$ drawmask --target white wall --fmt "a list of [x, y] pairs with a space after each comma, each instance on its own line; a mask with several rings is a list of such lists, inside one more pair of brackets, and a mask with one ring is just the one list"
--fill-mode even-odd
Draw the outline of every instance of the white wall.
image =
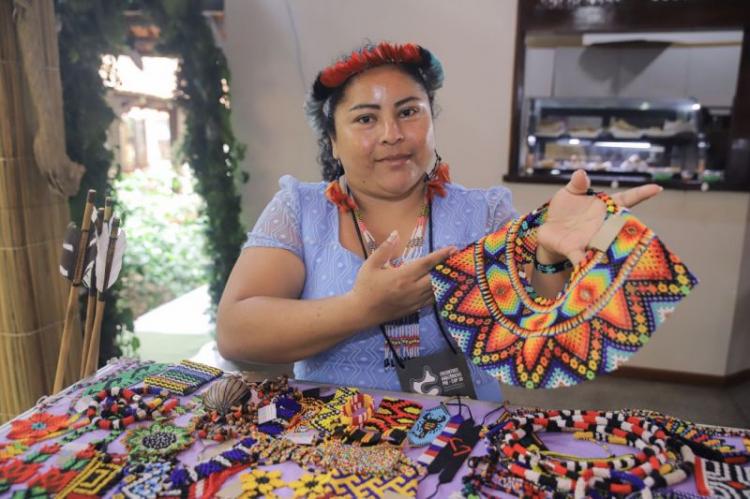
[[[361, 0], [226, 0], [227, 40], [225, 46], [232, 73], [233, 122], [238, 139], [249, 146], [244, 165], [251, 177], [243, 195], [243, 219], [249, 227], [276, 190], [278, 177], [288, 172], [306, 180], [320, 180], [313, 136], [305, 122], [302, 109], [305, 94], [318, 70], [365, 40], [415, 41], [437, 53], [446, 70], [446, 83], [436, 99], [443, 110], [436, 123], [439, 153], [451, 164], [454, 181], [471, 186], [487, 186], [499, 183], [507, 168], [516, 5], [516, 0], [475, 0], [461, 3], [450, 0], [383, 0], [376, 2]], [[738, 303], [738, 289], [748, 289], [739, 280], [750, 198], [747, 194], [667, 191], [659, 198], [636, 211], [688, 265], [702, 282], [643, 350], [636, 355], [629, 365], [713, 375], [726, 375], [730, 345], [748, 344], [731, 340]], [[549, 198], [556, 186], [510, 184], [519, 211], [529, 210]], [[750, 368], [750, 355], [732, 361], [733, 367]]]
[[232, 72], [232, 102], [235, 133], [249, 147], [245, 164], [251, 176], [243, 199], [244, 219], [248, 224], [258, 215], [277, 187], [276, 181], [282, 173], [290, 173], [307, 180], [320, 180], [319, 168], [315, 160], [317, 149], [311, 132], [305, 122], [302, 109], [304, 98], [318, 71], [342, 54], [350, 51], [367, 40], [412, 41], [423, 45], [439, 56], [446, 70], [445, 87], [438, 93], [437, 102], [443, 110], [437, 120], [436, 129], [439, 152], [451, 165], [455, 181], [476, 186], [498, 184], [505, 169], [509, 136], [510, 102], [516, 10], [516, 0], [477, 0], [463, 3], [450, 0], [382, 0], [377, 2], [360, 0], [228, 0], [226, 4], [225, 22], [228, 37], [225, 47]]

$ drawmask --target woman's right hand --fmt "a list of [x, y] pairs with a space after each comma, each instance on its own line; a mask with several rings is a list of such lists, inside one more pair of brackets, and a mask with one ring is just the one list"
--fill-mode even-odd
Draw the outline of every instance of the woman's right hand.
[[358, 308], [362, 310], [369, 327], [400, 318], [434, 302], [434, 298], [429, 272], [438, 264], [458, 250], [452, 246], [442, 248], [422, 257], [409, 261], [398, 267], [393, 267], [390, 262], [398, 245], [398, 234], [395, 230], [369, 257], [363, 264], [359, 271], [350, 296]]

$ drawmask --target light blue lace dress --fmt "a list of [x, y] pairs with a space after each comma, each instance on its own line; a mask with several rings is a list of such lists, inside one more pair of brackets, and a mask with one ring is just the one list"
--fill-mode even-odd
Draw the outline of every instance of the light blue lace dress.
[[[339, 211], [324, 195], [326, 183], [304, 183], [288, 175], [282, 177], [279, 182], [281, 189], [264, 210], [243, 247], [269, 247], [285, 249], [294, 253], [305, 263], [306, 277], [301, 299], [318, 299], [344, 294], [351, 289], [363, 259], [343, 247], [339, 240]], [[486, 189], [468, 189], [456, 184], [448, 184], [446, 198], [436, 196], [432, 204], [432, 220], [434, 227], [434, 249], [452, 245], [460, 249], [489, 233], [496, 231], [516, 214], [512, 207], [510, 191], [502, 187]], [[394, 368], [384, 368], [384, 340], [378, 327], [358, 332], [326, 351], [295, 363], [294, 374], [297, 379], [319, 382], [391, 390], [401, 390]], [[432, 307], [425, 307], [420, 312], [420, 355], [428, 355], [448, 348], [438, 328]], [[499, 382], [468, 362], [479, 399], [501, 401]], [[426, 237], [422, 254], [428, 254], [428, 242]]]

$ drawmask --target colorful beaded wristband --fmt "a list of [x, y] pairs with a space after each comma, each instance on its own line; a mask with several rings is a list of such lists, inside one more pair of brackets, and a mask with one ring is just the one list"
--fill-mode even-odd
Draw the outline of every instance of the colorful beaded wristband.
[[572, 263], [567, 259], [563, 261], [557, 263], [549, 264], [545, 264], [541, 263], [537, 260], [535, 254], [534, 259], [534, 269], [539, 272], [545, 274], [553, 274], [561, 272], [565, 270], [573, 268]]
[[188, 360], [183, 360], [177, 365], [172, 366], [159, 374], [146, 377], [145, 382], [148, 385], [167, 389], [169, 391], [183, 396], [191, 393], [204, 384], [217, 378], [223, 374], [223, 370]]
[[358, 393], [350, 398], [344, 405], [342, 409], [341, 421], [344, 425], [349, 426], [361, 427], [372, 415], [374, 410], [374, 403], [373, 399], [370, 395], [363, 393]]

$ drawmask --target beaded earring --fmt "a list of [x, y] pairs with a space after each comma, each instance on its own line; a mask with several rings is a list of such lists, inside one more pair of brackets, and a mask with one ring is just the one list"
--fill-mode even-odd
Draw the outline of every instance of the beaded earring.
[[[337, 161], [342, 173], [337, 179], [330, 182], [325, 189], [325, 195], [328, 200], [339, 208], [339, 210], [343, 213], [356, 209], [357, 205], [355, 200], [349, 193], [345, 175], [339, 159]], [[446, 192], [445, 184], [450, 183], [450, 172], [448, 164], [443, 161], [439, 154], [435, 151], [436, 160], [432, 169], [429, 174], [426, 173], [424, 179], [427, 185], [427, 199], [432, 200], [435, 196], [446, 197]]]

